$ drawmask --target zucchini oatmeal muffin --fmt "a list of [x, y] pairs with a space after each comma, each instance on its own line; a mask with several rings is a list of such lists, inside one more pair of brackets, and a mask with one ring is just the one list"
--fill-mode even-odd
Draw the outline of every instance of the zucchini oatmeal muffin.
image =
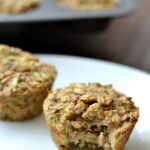
[[38, 58], [34, 57], [34, 56], [27, 52], [23, 52], [21, 49], [7, 46], [8, 45], [0, 45], [0, 119], [15, 120], [25, 120], [34, 117], [38, 115], [42, 112], [42, 108], [43, 102], [48, 93], [48, 91], [52, 85], [54, 81], [56, 74], [56, 70], [53, 65], [43, 63], [38, 60]]
[[25, 12], [34, 8], [38, 6], [40, 2], [38, 1], [40, 0], [0, 0], [0, 13], [9, 14], [18, 13]]
[[67, 86], [69, 87], [61, 88], [57, 89], [49, 93], [49, 95], [44, 103], [44, 113], [51, 133], [60, 150], [71, 150], [73, 145], [81, 148], [85, 148], [101, 150], [123, 150], [124, 147], [138, 119], [139, 115], [139, 111], [132, 101], [130, 97], [128, 97], [123, 94], [116, 91], [110, 86], [104, 86], [98, 83], [91, 83], [87, 84], [81, 83], [77, 83]]
[[117, 7], [119, 4], [119, 0], [57, 0], [58, 2], [59, 3], [64, 6], [77, 9], [86, 10], [99, 10], [111, 8]]

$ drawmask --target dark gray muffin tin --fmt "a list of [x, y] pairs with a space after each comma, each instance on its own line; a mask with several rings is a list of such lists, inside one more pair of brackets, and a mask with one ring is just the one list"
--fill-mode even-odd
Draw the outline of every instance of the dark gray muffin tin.
[[9, 23], [26, 22], [32, 22], [51, 21], [57, 21], [70, 20], [89, 19], [109, 18], [111, 18], [123, 16], [127, 15], [135, 11], [137, 7], [137, 0], [121, 0], [120, 5], [117, 7], [112, 9], [108, 9], [99, 11], [84, 11], [74, 10], [69, 8], [61, 7], [61, 6], [57, 4], [55, 0], [41, 0], [41, 5], [37, 8], [31, 11], [25, 13], [9, 15], [0, 14], [0, 23], [6, 23], [11, 22]]

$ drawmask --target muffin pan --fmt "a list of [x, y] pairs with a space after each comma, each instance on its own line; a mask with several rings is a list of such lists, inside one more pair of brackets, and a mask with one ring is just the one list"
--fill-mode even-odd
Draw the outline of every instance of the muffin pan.
[[85, 19], [89, 19], [110, 18], [124, 16], [129, 14], [135, 11], [137, 7], [137, 3], [136, 0], [120, 0], [120, 5], [115, 8], [111, 9], [107, 9], [98, 11], [82, 11], [76, 10], [61, 6], [54, 0], [41, 0], [41, 5], [37, 8], [25, 13], [9, 15], [0, 14], [0, 23], [6, 23], [10, 22], [14, 23], [19, 22], [30, 22], [49, 21], [55, 21], [70, 20]]

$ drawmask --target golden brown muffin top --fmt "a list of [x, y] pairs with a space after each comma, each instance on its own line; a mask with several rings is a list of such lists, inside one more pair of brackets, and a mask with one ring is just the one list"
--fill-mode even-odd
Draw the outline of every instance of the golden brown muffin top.
[[10, 14], [13, 13], [17, 13], [24, 12], [28, 10], [38, 6], [39, 4], [39, 0], [0, 0], [0, 13]]
[[[49, 108], [49, 113], [54, 114], [56, 115], [61, 123], [63, 123], [67, 120], [76, 117], [80, 120], [79, 118], [89, 121], [93, 120], [96, 116], [97, 119], [100, 119], [96, 121], [103, 120], [104, 125], [119, 126], [123, 122], [127, 120], [133, 121], [138, 119], [138, 110], [135, 106], [131, 99], [131, 97], [128, 97], [123, 94], [116, 91], [109, 85], [104, 86], [98, 83], [91, 83], [87, 84], [81, 83], [74, 83], [76, 84], [71, 84], [68, 86], [69, 87], [56, 89], [54, 92], [50, 93], [47, 99], [49, 100], [47, 104], [50, 109]], [[81, 122], [79, 121], [74, 121], [76, 122], [72, 122], [72, 124], [75, 128], [79, 128], [83, 126]], [[53, 115], [51, 117], [53, 120]]]
[[18, 48], [10, 47], [6, 45], [0, 45], [0, 89], [1, 93], [4, 92], [20, 91], [33, 90], [34, 87], [39, 87], [43, 85], [41, 84], [46, 84], [46, 85], [50, 83], [50, 81], [54, 79], [56, 75], [56, 70], [53, 65], [43, 63], [37, 58], [30, 53], [29, 52], [25, 52]]
[[117, 0], [57, 0], [58, 2], [58, 3], [62, 4], [62, 5], [67, 7], [79, 9], [84, 10], [99, 10], [111, 8], [117, 7], [119, 5], [119, 1]]

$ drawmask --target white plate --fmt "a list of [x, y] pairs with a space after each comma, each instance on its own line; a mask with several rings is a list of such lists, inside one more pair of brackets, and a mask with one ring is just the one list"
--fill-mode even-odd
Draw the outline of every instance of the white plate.
[[[125, 150], [150, 150], [150, 123], [149, 118], [150, 110], [149, 106], [150, 106], [149, 94], [150, 78], [149, 74], [129, 67], [116, 64], [108, 62], [89, 59], [83, 58], [66, 56], [52, 55], [38, 55], [43, 61], [54, 64], [57, 68], [58, 72], [58, 76], [54, 88], [63, 86], [67, 85], [71, 82], [100, 82], [104, 84], [111, 83], [113, 84], [115, 88], [134, 98], [136, 105], [140, 107], [140, 118], [138, 123], [127, 145]], [[57, 149], [51, 138], [44, 119], [43, 115], [29, 121], [23, 122], [8, 122], [0, 121], [0, 150], [57, 150]]]

